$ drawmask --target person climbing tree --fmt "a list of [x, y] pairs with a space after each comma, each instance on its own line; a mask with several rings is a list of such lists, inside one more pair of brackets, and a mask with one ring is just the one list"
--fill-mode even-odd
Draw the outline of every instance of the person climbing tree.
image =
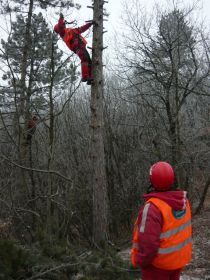
[[94, 22], [95, 21], [90, 21], [86, 24], [80, 27], [76, 28], [66, 28], [66, 22], [62, 13], [61, 12], [58, 22], [54, 27], [54, 31], [58, 34], [60, 35], [60, 36], [66, 44], [68, 48], [76, 54], [77, 54], [81, 61], [81, 66], [82, 82], [86, 82], [90, 85], [93, 80], [91, 74], [91, 66], [92, 62], [89, 54], [86, 48], [87, 41], [81, 36], [81, 32], [82, 33], [89, 29]]
[[27, 128], [26, 140], [26, 144], [29, 144], [31, 141], [33, 134], [35, 133], [38, 119], [34, 114], [29, 120]]
[[151, 185], [147, 194], [144, 195], [145, 203], [144, 205], [140, 210], [134, 227], [131, 254], [131, 261], [134, 266], [140, 265], [142, 273], [142, 280], [179, 280], [181, 271], [186, 264], [190, 262], [192, 251], [192, 237], [191, 214], [190, 206], [186, 191], [178, 190], [172, 190], [172, 185], [174, 181], [174, 172], [172, 166], [166, 162], [160, 161], [151, 166], [149, 174]]

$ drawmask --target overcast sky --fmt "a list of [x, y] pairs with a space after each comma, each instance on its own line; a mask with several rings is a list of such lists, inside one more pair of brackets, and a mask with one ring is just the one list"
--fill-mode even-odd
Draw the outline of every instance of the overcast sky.
[[[128, 6], [133, 0], [112, 0], [108, 0], [108, 4], [105, 4], [104, 6], [109, 14], [108, 22], [104, 24], [108, 31], [108, 39], [112, 33], [113, 29], [119, 30], [119, 26], [120, 20], [121, 15], [123, 12], [123, 2], [128, 2]], [[91, 5], [92, 0], [74, 0], [74, 2], [82, 5], [81, 9], [77, 11], [73, 10], [73, 14], [71, 13], [66, 13], [65, 9], [62, 11], [67, 18], [72, 21], [75, 17], [79, 25], [83, 24], [86, 19], [91, 19], [93, 14], [92, 9], [87, 8], [88, 5]], [[205, 19], [206, 25], [210, 25], [210, 0], [176, 0], [183, 5], [186, 5], [193, 2], [199, 2], [198, 6], [198, 10], [199, 18]], [[166, 6], [168, 2], [172, 2], [172, 0], [135, 0], [133, 1], [139, 1], [140, 4], [145, 7], [148, 13], [152, 12], [152, 7], [156, 3], [161, 4], [162, 7]], [[47, 13], [47, 20], [52, 27], [56, 22], [58, 17], [55, 12], [55, 9], [49, 9]], [[0, 22], [1, 31], [0, 34], [0, 38], [2, 34], [1, 34], [5, 28], [5, 21], [4, 23], [1, 17]]]
[[[110, 14], [108, 26], [110, 27], [110, 26], [114, 27], [116, 26], [116, 22], [118, 22], [123, 11], [123, 7], [122, 2], [124, 1], [118, 0], [109, 0], [108, 4], [105, 4], [104, 6]], [[198, 1], [190, 0], [179, 0], [179, 2], [183, 4], [181, 5], [186, 5], [191, 4], [194, 2], [199, 2], [198, 7], [199, 16], [203, 18], [207, 18], [206, 19], [210, 24], [210, 0], [202, 0]], [[91, 0], [78, 0], [76, 1], [82, 5], [82, 7], [80, 11], [78, 11], [78, 18], [81, 14], [81, 17], [92, 16], [92, 10], [87, 8], [87, 5], [91, 5]], [[139, 0], [140, 3], [146, 8], [148, 12], [150, 12], [152, 7], [155, 3], [162, 4], [163, 8], [170, 0]], [[124, 0], [125, 2], [130, 3], [133, 1], [131, 0]], [[107, 23], [104, 24], [107, 25]]]
[[[108, 0], [108, 4], [105, 4], [104, 6], [109, 14], [108, 22], [103, 23], [105, 27], [109, 32], [105, 34], [104, 39], [106, 46], [111, 41], [112, 43], [113, 34], [115, 29], [119, 34], [122, 28], [122, 24], [120, 24], [121, 20], [121, 16], [123, 12], [123, 2], [127, 2], [129, 5], [134, 0]], [[72, 16], [75, 16], [78, 22], [78, 24], [82, 24], [85, 20], [92, 18], [92, 9], [87, 8], [88, 5], [91, 5], [92, 1], [90, 0], [74, 0], [81, 4], [82, 8], [78, 11], [74, 12]], [[207, 26], [210, 25], [210, 0], [200, 0], [196, 10], [196, 17], [205, 20]], [[140, 2], [141, 5], [145, 8], [148, 13], [152, 13], [152, 8], [156, 3], [160, 4], [162, 8], [166, 7], [171, 0], [135, 0]], [[181, 6], [186, 6], [196, 1], [193, 0], [178, 0]], [[110, 53], [112, 47], [108, 48], [108, 53]]]
[[[132, 1], [139, 1], [140, 4], [145, 7], [146, 11], [151, 14], [152, 8], [156, 3], [160, 4], [163, 7], [173, 0], [109, 0], [108, 4], [105, 4], [104, 6], [109, 14], [108, 22], [105, 22], [104, 25], [108, 32], [104, 36], [105, 45], [109, 44], [113, 37], [114, 30], [120, 33], [123, 27], [120, 23], [121, 21], [121, 16], [123, 12], [123, 2], [127, 2], [129, 6]], [[79, 10], [72, 9], [72, 12], [67, 12], [65, 9], [61, 12], [67, 17], [66, 19], [70, 21], [76, 18], [78, 25], [82, 25], [85, 21], [85, 20], [92, 19], [92, 13], [93, 15], [92, 9], [87, 8], [88, 5], [91, 5], [92, 0], [74, 0], [74, 2], [82, 5], [81, 9]], [[206, 25], [209, 26], [210, 24], [210, 0], [177, 0], [180, 4], [185, 6], [193, 2], [199, 2], [198, 7], [196, 11], [196, 17], [205, 20]], [[58, 14], [56, 14], [55, 9], [49, 9], [47, 12], [46, 18], [52, 28], [58, 19]], [[4, 33], [5, 27], [5, 22], [1, 16], [0, 21], [0, 27], [1, 31], [0, 34], [0, 38], [5, 38]], [[59, 46], [63, 46], [63, 42], [59, 42]], [[64, 46], [64, 49], [68, 52], [67, 47]], [[91, 44], [91, 40], [89, 39], [89, 45]], [[43, 14], [45, 12], [42, 10]], [[110, 50], [107, 51], [110, 52]]]
[[[108, 4], [105, 4], [104, 6], [109, 14], [108, 22], [105, 22], [104, 26], [108, 31], [105, 36], [105, 40], [106, 44], [111, 38], [114, 30], [117, 30], [120, 34], [120, 28], [122, 28], [122, 25], [120, 25], [121, 19], [121, 15], [123, 12], [123, 2], [127, 2], [128, 4], [132, 2], [132, 0], [109, 0]], [[72, 15], [68, 15], [70, 20], [75, 17], [77, 20], [79, 25], [84, 23], [85, 20], [92, 18], [92, 9], [87, 8], [88, 5], [91, 5], [92, 1], [90, 0], [76, 0], [74, 1], [82, 5], [81, 9], [77, 11], [74, 11]], [[206, 25], [210, 25], [210, 0], [200, 0], [197, 6], [196, 16], [206, 21]], [[160, 4], [164, 8], [171, 0], [139, 0], [141, 5], [144, 6], [147, 12], [150, 13], [152, 12], [152, 8], [156, 3]], [[180, 4], [185, 6], [194, 2], [196, 2], [192, 0], [179, 0]], [[50, 10], [50, 17], [53, 16], [56, 20], [56, 15]], [[64, 13], [65, 15], [65, 10]]]
[[[113, 29], [118, 29], [121, 15], [123, 12], [123, 2], [130, 4], [133, 0], [108, 0], [108, 4], [104, 5], [110, 15], [107, 22], [105, 22], [105, 26], [108, 30], [111, 35]], [[92, 9], [87, 8], [88, 5], [91, 5], [92, 0], [74, 0], [74, 2], [82, 5], [81, 9], [77, 11], [74, 10], [72, 15], [71, 13], [67, 14], [65, 10], [61, 11], [68, 17], [69, 21], [75, 18], [80, 26], [86, 20], [92, 18]], [[205, 19], [206, 25], [210, 25], [210, 0], [176, 0], [184, 5], [194, 2], [199, 2], [198, 7], [198, 13], [200, 18]], [[134, 0], [135, 1], [139, 1], [139, 3], [147, 9], [148, 13], [152, 11], [152, 7], [156, 3], [160, 4], [164, 7], [167, 3], [173, 0]], [[57, 20], [58, 16], [55, 12], [55, 9], [49, 9], [47, 15], [47, 19], [49, 23], [53, 26]], [[0, 21], [1, 33], [5, 27], [5, 21], [4, 23], [1, 17]]]

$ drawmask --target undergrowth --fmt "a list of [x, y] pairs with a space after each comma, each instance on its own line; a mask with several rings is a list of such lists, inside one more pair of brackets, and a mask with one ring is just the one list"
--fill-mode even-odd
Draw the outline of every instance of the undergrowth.
[[0, 280], [22, 280], [37, 279], [42, 280], [46, 279], [51, 280], [112, 280], [130, 280], [139, 278], [139, 272], [134, 270], [128, 263], [123, 261], [118, 255], [117, 251], [112, 248], [108, 247], [104, 249], [96, 250], [90, 247], [74, 246], [68, 245], [64, 243], [54, 244], [46, 242], [42, 243], [36, 243], [29, 247], [24, 246], [14, 240], [8, 240], [0, 240]]

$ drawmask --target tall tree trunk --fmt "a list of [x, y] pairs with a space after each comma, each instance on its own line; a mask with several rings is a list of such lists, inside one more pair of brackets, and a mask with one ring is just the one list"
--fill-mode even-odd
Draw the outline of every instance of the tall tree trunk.
[[[33, 10], [34, 0], [30, 0], [28, 10], [24, 38], [24, 43], [22, 51], [21, 66], [20, 64], [21, 72], [20, 81], [18, 90], [18, 94], [20, 97], [20, 103], [18, 104], [19, 114], [24, 120], [24, 127], [21, 129], [19, 129], [19, 157], [22, 165], [25, 166], [30, 167], [30, 143], [26, 145], [26, 135], [28, 127], [28, 123], [30, 116], [29, 108], [30, 106], [30, 96], [31, 92], [30, 89], [30, 85], [27, 85], [26, 81], [27, 77], [27, 64], [31, 42], [31, 36], [30, 31], [31, 33], [32, 16]], [[33, 181], [30, 176], [29, 172], [23, 169], [21, 171], [21, 175], [19, 180], [20, 188], [23, 193], [23, 198], [22, 196], [23, 201], [31, 197], [31, 190]]]
[[210, 183], [210, 176], [209, 176], [205, 184], [202, 195], [201, 196], [200, 202], [199, 203], [195, 210], [194, 215], [195, 213], [195, 215], [200, 213], [203, 207], [205, 200], [206, 197], [209, 189]]
[[108, 209], [107, 183], [106, 174], [105, 162], [104, 139], [103, 135], [104, 131], [103, 106], [103, 63], [102, 59], [103, 45], [103, 8], [104, 0], [94, 0], [94, 13], [93, 18], [96, 23], [93, 28], [93, 52], [92, 65], [93, 69], [92, 73], [94, 81], [91, 87], [91, 105], [90, 103], [91, 111], [91, 153], [92, 175], [93, 199], [93, 240], [94, 244], [99, 245], [105, 241], [107, 235], [108, 223], [107, 213]]
[[27, 66], [28, 54], [30, 49], [31, 37], [30, 33], [31, 29], [32, 16], [34, 1], [30, 0], [28, 14], [25, 31], [24, 42], [21, 65], [21, 70], [20, 87], [19, 91], [20, 95], [20, 115], [24, 118], [25, 122], [25, 127], [22, 132], [21, 134], [20, 141], [20, 156], [23, 163], [23, 164], [28, 163], [30, 151], [29, 147], [25, 144], [24, 134], [26, 134], [28, 121], [30, 117], [29, 109], [30, 101], [30, 96], [28, 96], [27, 91], [26, 79], [27, 71]]
[[[51, 51], [51, 74], [50, 78], [49, 97], [49, 103], [50, 109], [49, 107], [50, 112], [49, 117], [50, 117], [49, 134], [49, 146], [48, 165], [48, 170], [50, 170], [53, 162], [54, 144], [54, 110], [53, 93], [54, 79], [55, 75], [54, 54], [54, 41], [52, 36]], [[48, 181], [47, 202], [47, 212], [46, 231], [47, 235], [46, 235], [51, 241], [52, 234], [52, 230], [53, 214], [52, 199], [53, 187], [52, 174], [48, 173]]]

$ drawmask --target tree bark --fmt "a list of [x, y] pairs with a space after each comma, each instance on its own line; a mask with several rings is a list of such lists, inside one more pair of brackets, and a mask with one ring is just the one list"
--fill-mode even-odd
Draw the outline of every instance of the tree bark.
[[93, 199], [93, 243], [96, 245], [100, 245], [106, 240], [108, 224], [107, 213], [108, 208], [107, 191], [107, 184], [105, 162], [104, 139], [103, 131], [104, 127], [103, 106], [103, 63], [102, 59], [103, 45], [103, 0], [94, 0], [94, 13], [93, 18], [96, 23], [93, 28], [93, 46], [92, 69], [92, 73], [94, 81], [91, 87], [91, 102], [90, 106], [91, 110], [91, 153], [92, 175]]
[[209, 176], [205, 184], [201, 198], [199, 204], [196, 209], [194, 214], [196, 215], [200, 213], [203, 207], [203, 206], [206, 196], [207, 195], [210, 184], [210, 176]]
[[22, 56], [21, 68], [20, 89], [19, 88], [20, 94], [20, 115], [24, 117], [25, 123], [25, 127], [21, 134], [20, 141], [20, 154], [21, 160], [23, 164], [27, 163], [29, 159], [29, 152], [30, 154], [29, 148], [25, 143], [25, 135], [24, 135], [28, 128], [27, 127], [30, 115], [29, 110], [30, 100], [30, 96], [28, 96], [27, 91], [26, 79], [27, 71], [27, 64], [29, 49], [30, 49], [31, 39], [30, 33], [31, 29], [32, 16], [34, 1], [30, 0], [28, 14], [26, 25], [23, 51]]
[[[48, 170], [50, 170], [53, 163], [54, 155], [54, 110], [53, 91], [55, 74], [54, 53], [55, 52], [54, 47], [54, 41], [52, 36], [51, 49], [51, 62], [50, 60], [51, 66], [50, 84], [49, 89], [49, 119], [50, 117], [49, 133], [48, 158]], [[46, 235], [50, 240], [51, 242], [52, 232], [52, 226], [53, 222], [55, 222], [53, 215], [52, 195], [53, 191], [53, 185], [52, 174], [48, 173], [48, 181], [47, 202], [47, 210], [46, 231]]]

